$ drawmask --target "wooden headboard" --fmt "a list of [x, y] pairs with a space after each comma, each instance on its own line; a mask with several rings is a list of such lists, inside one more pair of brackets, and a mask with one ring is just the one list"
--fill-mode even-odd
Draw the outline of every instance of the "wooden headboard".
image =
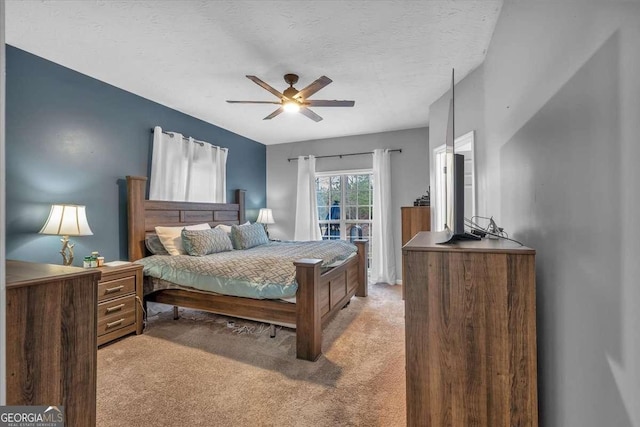
[[189, 202], [155, 201], [145, 199], [147, 177], [127, 176], [128, 242], [129, 260], [134, 261], [146, 256], [145, 240], [148, 232], [154, 233], [156, 226], [183, 226], [207, 222], [213, 227], [219, 224], [241, 224], [245, 222], [245, 190], [236, 190], [236, 203], [199, 203]]

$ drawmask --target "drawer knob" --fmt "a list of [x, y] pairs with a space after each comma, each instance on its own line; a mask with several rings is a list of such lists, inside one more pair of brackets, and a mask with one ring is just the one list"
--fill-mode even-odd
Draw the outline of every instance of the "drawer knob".
[[108, 294], [118, 292], [124, 289], [124, 285], [122, 285], [115, 287], [111, 288], [107, 288], [105, 291], [105, 294]]
[[119, 311], [126, 305], [124, 304], [120, 304], [115, 306], [109, 307], [106, 310], [106, 314], [108, 314]]
[[120, 325], [126, 319], [122, 318], [116, 321], [112, 322], [106, 324], [107, 329], [110, 328]]

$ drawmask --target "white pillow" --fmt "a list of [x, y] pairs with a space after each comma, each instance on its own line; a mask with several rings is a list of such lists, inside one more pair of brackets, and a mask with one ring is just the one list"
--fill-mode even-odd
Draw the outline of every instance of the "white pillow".
[[183, 246], [182, 241], [181, 233], [183, 229], [192, 230], [205, 230], [211, 228], [207, 222], [202, 224], [192, 225], [184, 227], [170, 227], [156, 226], [155, 230], [158, 237], [165, 248], [170, 255], [185, 255], [187, 254]]
[[[213, 228], [221, 229], [227, 233], [227, 234], [231, 234], [232, 227], [233, 226], [224, 224], [220, 224]], [[241, 224], [244, 225], [249, 225], [251, 221], [247, 221], [245, 224]]]
[[220, 224], [213, 228], [224, 230], [222, 231], [224, 231], [228, 234], [232, 233], [231, 232], [232, 227], [229, 225], [224, 224]]

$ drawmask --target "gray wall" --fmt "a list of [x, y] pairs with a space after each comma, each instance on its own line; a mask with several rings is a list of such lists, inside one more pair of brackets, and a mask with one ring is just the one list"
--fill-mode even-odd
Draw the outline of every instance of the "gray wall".
[[[485, 138], [478, 141], [484, 157], [477, 165], [486, 186], [478, 193], [482, 215], [494, 215], [512, 236], [537, 250], [537, 301], [540, 420], [542, 426], [640, 426], [640, 287], [637, 282], [640, 275], [640, 232], [635, 222], [640, 206], [640, 170], [637, 166], [640, 155], [640, 42], [640, 2], [518, 2], [505, 1], [480, 77], [473, 84], [482, 86], [484, 102], [478, 113], [484, 115]], [[467, 81], [456, 87], [456, 97], [463, 98]], [[456, 115], [457, 125], [466, 126], [466, 119]], [[437, 127], [432, 114], [431, 130]]]
[[238, 188], [247, 189], [247, 218], [255, 221], [258, 210], [266, 204], [266, 149], [264, 145], [84, 75], [11, 46], [7, 46], [7, 166], [6, 170], [7, 194], [6, 240], [8, 258], [57, 264], [61, 262], [59, 237], [37, 234], [45, 221], [52, 203], [86, 204], [88, 220], [94, 235], [72, 238], [76, 245], [74, 265], [81, 265], [83, 256], [97, 249], [107, 260], [127, 259], [126, 189], [125, 175], [149, 176], [152, 135], [150, 129], [156, 125], [230, 149], [227, 161], [227, 200], [233, 201], [233, 191]]
[[[297, 157], [301, 155], [328, 155], [370, 151], [376, 148], [402, 148], [402, 153], [391, 153], [392, 189], [394, 244], [396, 248], [396, 263], [397, 279], [401, 278], [401, 229], [400, 206], [412, 206], [415, 199], [425, 194], [429, 184], [428, 127], [407, 130], [345, 137], [267, 146], [267, 206], [272, 209], [276, 223], [268, 228], [273, 238], [292, 239], [294, 234], [297, 178], [297, 161], [288, 162], [287, 158]], [[372, 155], [337, 158], [317, 159], [316, 170], [320, 172], [372, 168]]]

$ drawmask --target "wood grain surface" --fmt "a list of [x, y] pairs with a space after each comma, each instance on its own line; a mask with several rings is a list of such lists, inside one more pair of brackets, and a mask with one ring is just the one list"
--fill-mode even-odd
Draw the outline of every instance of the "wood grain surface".
[[492, 253], [482, 242], [477, 242], [480, 249], [468, 250], [471, 243], [445, 251], [411, 247], [403, 249], [406, 292], [405, 315], [407, 378], [407, 421], [409, 426], [489, 426], [494, 427], [537, 426], [537, 385], [535, 307], [535, 252], [528, 248], [500, 248]]
[[427, 206], [407, 206], [405, 207], [401, 207], [401, 219], [402, 241], [402, 245], [404, 245], [415, 236], [418, 232], [425, 231], [429, 231], [431, 226], [431, 207]]
[[70, 267], [54, 266], [17, 261], [7, 261], [7, 405], [63, 405], [65, 409], [66, 425], [82, 427], [96, 425], [96, 369], [97, 363], [96, 334], [97, 283], [100, 276], [100, 271]]

